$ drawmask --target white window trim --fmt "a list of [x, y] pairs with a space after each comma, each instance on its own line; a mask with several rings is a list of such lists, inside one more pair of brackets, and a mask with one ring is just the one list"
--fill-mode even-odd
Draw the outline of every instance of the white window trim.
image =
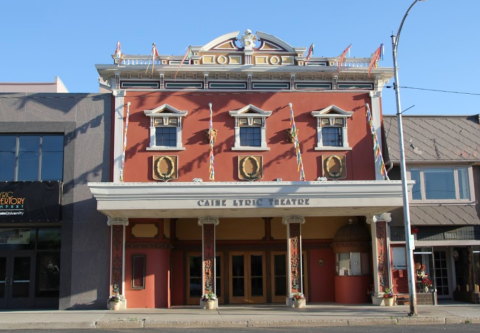
[[[267, 147], [266, 138], [266, 118], [272, 114], [272, 111], [265, 111], [251, 104], [250, 104], [238, 110], [229, 111], [230, 116], [235, 117], [235, 143], [233, 148], [232, 146], [232, 151], [268, 151], [271, 149]], [[240, 137], [240, 129], [239, 118], [247, 118], [249, 122], [253, 122], [254, 118], [262, 118], [261, 133], [261, 147], [251, 147], [241, 146]], [[249, 111], [253, 111], [256, 113], [249, 113]]]
[[[412, 204], [416, 205], [436, 203], [468, 204], [476, 202], [475, 197], [474, 185], [473, 178], [473, 171], [471, 166], [451, 165], [438, 165], [434, 166], [408, 166], [408, 179], [412, 180], [411, 174], [411, 170], [419, 170], [420, 178], [420, 191], [422, 198], [420, 199], [413, 199], [413, 192], [409, 192], [409, 199]], [[438, 199], [434, 200], [425, 198], [426, 192], [425, 188], [424, 175], [424, 169], [436, 169], [443, 169], [448, 168], [454, 170], [455, 192], [456, 199]], [[456, 172], [460, 169], [466, 169], [468, 177], [469, 191], [470, 199], [458, 199], [460, 195], [459, 188], [458, 172]]]
[[[146, 148], [147, 151], [174, 151], [185, 150], [182, 144], [182, 120], [188, 113], [188, 111], [181, 111], [167, 104], [164, 104], [152, 110], [144, 110], [144, 114], [150, 118], [150, 138], [149, 147]], [[176, 127], [176, 147], [166, 146], [156, 146], [155, 141], [156, 127]], [[172, 118], [177, 118], [177, 126], [171, 125], [170, 124], [169, 120]], [[163, 125], [156, 125], [156, 120], [159, 120], [160, 118]]]
[[[343, 151], [352, 149], [349, 145], [348, 141], [347, 118], [349, 118], [353, 115], [353, 111], [346, 111], [334, 105], [330, 105], [330, 106], [321, 110], [317, 111], [312, 111], [311, 113], [317, 120], [317, 145], [314, 149], [317, 151]], [[330, 146], [323, 146], [322, 128], [321, 124], [323, 119], [328, 118], [331, 123], [334, 118], [344, 118], [344, 124], [342, 128], [342, 147]]]

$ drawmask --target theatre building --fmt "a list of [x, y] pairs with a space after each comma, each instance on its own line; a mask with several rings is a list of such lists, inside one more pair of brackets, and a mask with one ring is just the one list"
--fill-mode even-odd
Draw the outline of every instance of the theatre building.
[[131, 308], [155, 308], [179, 305], [198, 305], [202, 295], [214, 292], [220, 304], [289, 303], [289, 297], [304, 292], [307, 302], [368, 303], [370, 289], [381, 295], [388, 285], [388, 212], [402, 207], [401, 182], [386, 180], [382, 155], [382, 90], [393, 74], [392, 68], [378, 68], [373, 58], [304, 57], [307, 47], [293, 47], [277, 37], [261, 32], [253, 34], [248, 30], [224, 35], [202, 46], [192, 46], [186, 55], [170, 56], [157, 55], [131, 56], [117, 50], [113, 64], [96, 65], [103, 85], [111, 88], [113, 101], [112, 130], [112, 179], [108, 182], [90, 182], [88, 186], [97, 202], [97, 210], [108, 217], [110, 250], [110, 290], [116, 290], [126, 298], [122, 305]]

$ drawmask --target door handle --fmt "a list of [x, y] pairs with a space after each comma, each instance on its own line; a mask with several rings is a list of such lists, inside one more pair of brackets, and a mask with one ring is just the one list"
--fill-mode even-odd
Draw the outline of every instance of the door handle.
[[10, 277], [6, 277], [5, 280], [5, 285], [10, 286], [12, 285], [12, 278]]

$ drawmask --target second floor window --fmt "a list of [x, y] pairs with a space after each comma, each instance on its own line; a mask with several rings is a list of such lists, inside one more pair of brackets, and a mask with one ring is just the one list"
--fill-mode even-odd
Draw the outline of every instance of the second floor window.
[[176, 147], [177, 143], [177, 132], [175, 127], [156, 127], [155, 130], [155, 145], [158, 146], [172, 147]]
[[410, 169], [410, 179], [416, 181], [412, 191], [412, 200], [427, 201], [473, 201], [473, 196], [471, 182], [471, 169], [467, 167], [420, 167]]
[[61, 181], [63, 178], [63, 163], [64, 141], [63, 135], [0, 135], [0, 181]]
[[243, 147], [261, 147], [261, 127], [241, 127], [240, 130], [240, 145]]
[[322, 130], [323, 145], [325, 146], [342, 147], [343, 145], [342, 132], [342, 128], [340, 127], [323, 127]]

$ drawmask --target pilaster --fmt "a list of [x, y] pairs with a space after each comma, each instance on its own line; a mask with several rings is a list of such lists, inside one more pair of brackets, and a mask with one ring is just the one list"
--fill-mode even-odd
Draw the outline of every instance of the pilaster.
[[110, 268], [110, 289], [112, 294], [124, 295], [121, 297], [122, 301], [121, 308], [126, 308], [126, 299], [124, 299], [125, 285], [125, 230], [128, 225], [128, 218], [113, 218], [109, 217], [107, 223], [111, 228], [111, 235]]
[[289, 307], [292, 301], [292, 296], [297, 293], [303, 293], [302, 263], [302, 248], [301, 229], [301, 225], [305, 223], [305, 220], [303, 216], [284, 216], [281, 222], [287, 226], [287, 255], [288, 259], [287, 284], [287, 297], [286, 302]]
[[215, 228], [219, 223], [219, 219], [216, 217], [201, 217], [198, 221], [198, 225], [202, 227], [202, 293], [207, 294], [211, 292], [216, 293], [216, 288], [215, 279], [216, 275], [215, 268], [215, 257], [216, 253], [215, 242]]
[[390, 259], [389, 250], [389, 246], [387, 228], [387, 223], [391, 221], [390, 213], [385, 213], [378, 215], [374, 215], [367, 217], [367, 222], [370, 223], [372, 238], [373, 269], [374, 283], [374, 291], [375, 295], [383, 295], [386, 288], [391, 286]]

